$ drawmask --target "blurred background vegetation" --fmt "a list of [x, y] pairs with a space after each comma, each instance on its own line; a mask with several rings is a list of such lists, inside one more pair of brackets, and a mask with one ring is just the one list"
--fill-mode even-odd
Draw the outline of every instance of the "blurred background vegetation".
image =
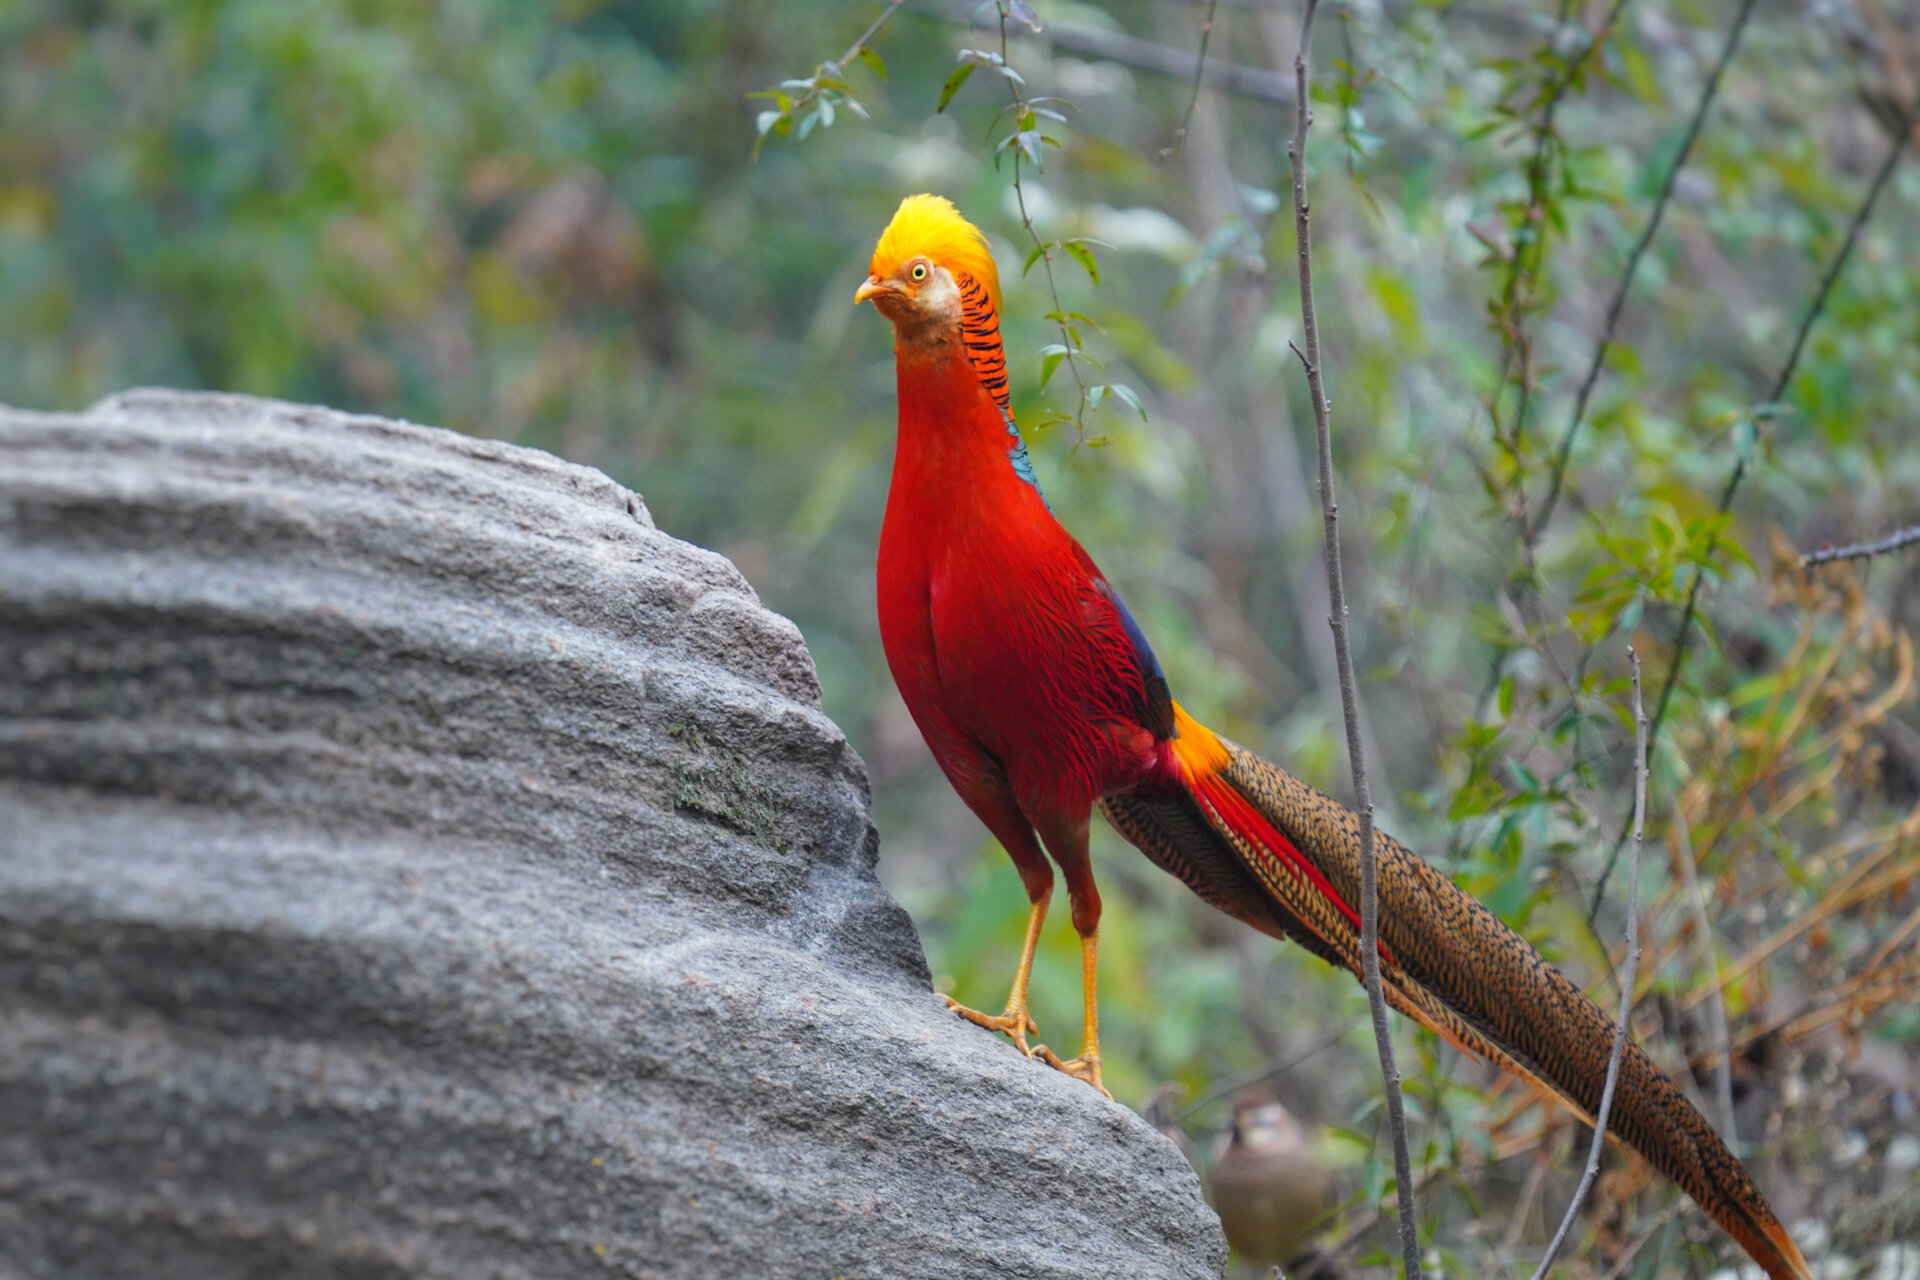
[[[888, 327], [850, 302], [875, 238], [903, 193], [940, 190], [992, 233], [1006, 279], [1009, 364], [1043, 486], [1140, 615], [1185, 702], [1204, 718], [1337, 795], [1346, 794], [1303, 385], [1288, 345], [1298, 327], [1285, 189], [1295, 0], [1123, 0], [1014, 6], [1005, 51], [1023, 94], [1065, 100], [1019, 187], [1041, 238], [1090, 237], [1099, 279], [1056, 249], [1057, 306], [1088, 315], [1083, 381], [1132, 387], [1146, 419], [1115, 395], [1084, 411], [1071, 369], [1040, 385], [1056, 307], [1012, 188], [1008, 81], [986, 66], [935, 111], [961, 49], [1003, 49], [995, 3], [514, 0], [12, 0], [0, 3], [0, 402], [70, 409], [136, 383], [252, 392], [419, 420], [550, 449], [640, 489], [664, 530], [725, 552], [810, 641], [827, 702], [872, 769], [884, 880], [916, 915], [940, 986], [983, 1008], [1004, 999], [1025, 905], [1011, 866], [945, 786], [895, 694], [878, 649], [870, 577], [893, 440]], [[1321, 14], [1311, 161], [1319, 284], [1356, 641], [1380, 817], [1609, 1001], [1625, 910], [1615, 859], [1630, 798], [1625, 644], [1639, 647], [1654, 703], [1687, 646], [1653, 755], [1636, 1025], [1659, 1061], [1686, 1076], [1827, 1278], [1920, 1276], [1920, 1119], [1920, 746], [1910, 634], [1920, 616], [1912, 554], [1801, 572], [1794, 553], [1920, 523], [1920, 153], [1897, 162], [1799, 349], [1798, 334], [1917, 97], [1920, 11], [1914, 0], [1348, 1]], [[1231, 927], [1102, 831], [1107, 1078], [1120, 1100], [1175, 1116], [1205, 1162], [1235, 1086], [1257, 1076], [1314, 1124], [1348, 1199], [1326, 1230], [1353, 1267], [1385, 1259], [1377, 1075], [1359, 987], [1299, 953]], [[1577, 1174], [1576, 1127], [1402, 1028], [1424, 1231], [1446, 1269], [1531, 1266]], [[1613, 1153], [1570, 1274], [1699, 1274], [1734, 1257], [1700, 1215]], [[1071, 928], [1056, 912], [1033, 1001], [1053, 1044], [1079, 1043]], [[889, 11], [864, 58], [773, 100], [746, 95], [812, 77]], [[1688, 129], [1735, 26], [1740, 40], [1691, 140]], [[1662, 217], [1609, 325], [1610, 304], [1656, 208]], [[754, 159], [758, 114], [788, 107]]]

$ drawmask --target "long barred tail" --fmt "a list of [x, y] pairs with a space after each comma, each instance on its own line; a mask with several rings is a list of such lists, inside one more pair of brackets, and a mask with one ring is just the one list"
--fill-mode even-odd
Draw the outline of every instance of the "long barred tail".
[[[1180, 712], [1181, 740], [1163, 780], [1102, 800], [1101, 809], [1122, 835], [1214, 906], [1269, 934], [1291, 938], [1316, 954], [1359, 975], [1359, 821], [1351, 811], [1259, 757], [1215, 735]], [[1554, 1095], [1589, 1122], [1598, 1107], [1616, 1023], [1520, 936], [1405, 846], [1376, 832], [1383, 985], [1389, 1003], [1460, 1048], [1483, 1057]], [[1775, 1280], [1809, 1280], [1808, 1265], [1742, 1167], [1699, 1112], [1636, 1044], [1627, 1042], [1608, 1128], [1684, 1189]]]

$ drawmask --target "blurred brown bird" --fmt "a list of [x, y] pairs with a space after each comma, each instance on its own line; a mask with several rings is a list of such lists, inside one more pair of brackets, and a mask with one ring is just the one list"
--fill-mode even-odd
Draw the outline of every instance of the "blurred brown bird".
[[1333, 1203], [1332, 1179], [1313, 1149], [1306, 1127], [1269, 1094], [1258, 1090], [1245, 1093], [1235, 1103], [1232, 1125], [1216, 1151], [1208, 1179], [1212, 1200], [1228, 1242], [1239, 1255], [1263, 1269], [1293, 1264], [1307, 1252], [1307, 1242]]

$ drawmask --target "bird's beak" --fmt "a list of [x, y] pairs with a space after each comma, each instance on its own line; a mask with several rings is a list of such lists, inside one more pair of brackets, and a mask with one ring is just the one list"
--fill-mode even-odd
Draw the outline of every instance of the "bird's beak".
[[877, 276], [870, 275], [856, 291], [854, 302], [858, 305], [882, 295], [896, 292], [893, 286], [880, 280]]

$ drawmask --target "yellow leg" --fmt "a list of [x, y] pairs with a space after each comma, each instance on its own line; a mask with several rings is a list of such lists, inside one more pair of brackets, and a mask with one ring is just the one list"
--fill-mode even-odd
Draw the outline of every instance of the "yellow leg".
[[1063, 1060], [1044, 1046], [1037, 1047], [1034, 1054], [1061, 1071], [1087, 1082], [1110, 1100], [1112, 1096], [1102, 1084], [1098, 1037], [1097, 994], [1097, 930], [1082, 936], [1083, 989], [1085, 1029], [1082, 1052], [1076, 1059]]
[[1051, 889], [1032, 902], [1021, 956], [1005, 1011], [1002, 1015], [988, 1015], [966, 1007], [950, 996], [942, 996], [949, 1008], [964, 1018], [990, 1030], [1007, 1034], [1028, 1058], [1036, 1057], [1036, 1052], [1049, 1053], [1042, 1046], [1038, 1051], [1027, 1044], [1026, 1033], [1039, 1034], [1039, 1029], [1030, 1016], [1027, 1000], [1028, 987], [1040, 932], [1049, 907]]

